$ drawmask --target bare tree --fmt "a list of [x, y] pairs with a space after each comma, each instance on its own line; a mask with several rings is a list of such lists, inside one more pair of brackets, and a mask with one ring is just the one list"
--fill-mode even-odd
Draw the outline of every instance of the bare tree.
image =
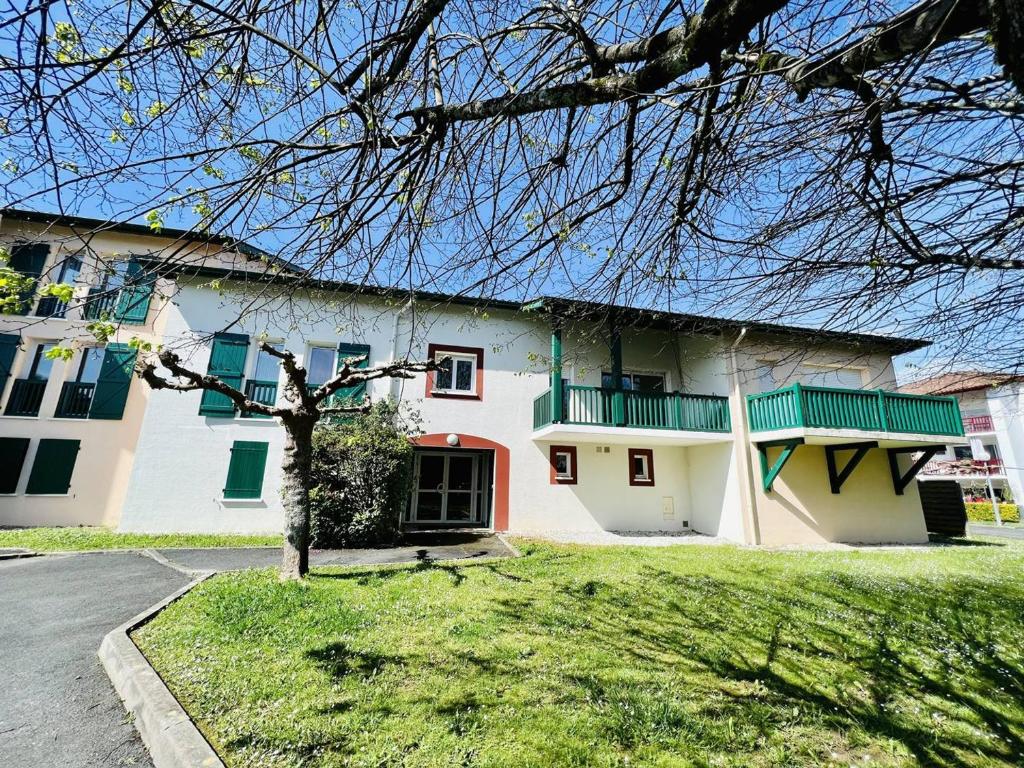
[[493, 295], [545, 292], [858, 330], [894, 330], [939, 336], [949, 357], [965, 359], [983, 349], [991, 366], [1015, 371], [1024, 359], [1020, 121], [1024, 119], [1021, 3], [1017, 0], [610, 0], [527, 2], [427, 0], [271, 4], [205, 0], [87, 0], [73, 5], [44, 0], [7, 13], [0, 27], [0, 117], [4, 118], [8, 201], [68, 206], [83, 194], [114, 217], [145, 215], [155, 230], [168, 218], [191, 218], [196, 229], [260, 239], [313, 276]]
[[[280, 574], [282, 579], [302, 579], [308, 571], [312, 445], [314, 427], [325, 416], [362, 412], [367, 409], [366, 403], [338, 404], [332, 396], [342, 388], [380, 378], [412, 378], [414, 374], [436, 368], [434, 361], [418, 362], [401, 360], [370, 368], [357, 368], [366, 356], [345, 359], [336, 375], [320, 386], [311, 389], [307, 384], [307, 371], [297, 363], [294, 354], [262, 341], [260, 349], [279, 360], [285, 375], [284, 394], [286, 405], [269, 405], [251, 400], [242, 392], [215, 376], [200, 374], [183, 366], [178, 354], [168, 348], [139, 359], [137, 374], [154, 389], [184, 392], [199, 390], [216, 392], [228, 398], [243, 412], [279, 418], [286, 435], [282, 464], [283, 480], [281, 488], [284, 512], [284, 546]], [[171, 375], [161, 375], [161, 367]]]

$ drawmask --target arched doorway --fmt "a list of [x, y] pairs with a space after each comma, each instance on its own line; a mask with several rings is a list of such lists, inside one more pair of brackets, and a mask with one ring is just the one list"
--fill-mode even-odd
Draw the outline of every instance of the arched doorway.
[[[431, 461], [433, 472], [480, 472], [480, 464], [459, 460], [460, 456], [483, 452], [488, 452], [493, 467], [492, 500], [493, 517], [491, 524], [495, 531], [508, 531], [509, 505], [509, 448], [491, 440], [473, 435], [458, 433], [434, 433], [409, 438], [418, 449], [431, 449], [423, 451], [424, 455], [431, 454], [439, 458]], [[446, 498], [431, 498], [428, 503], [440, 504], [446, 514], [449, 506], [461, 510], [464, 503], [461, 494], [466, 490], [462, 487], [449, 489], [446, 484], [436, 493], [443, 493]], [[448, 437], [453, 434], [459, 439], [454, 446]], [[454, 517], [458, 515], [446, 515], [442, 517]], [[445, 473], [439, 477], [448, 477]], [[462, 485], [457, 482], [450, 485]]]

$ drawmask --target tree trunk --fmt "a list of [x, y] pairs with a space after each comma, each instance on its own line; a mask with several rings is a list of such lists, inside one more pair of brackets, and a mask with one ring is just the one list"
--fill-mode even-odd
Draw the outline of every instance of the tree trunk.
[[301, 580], [308, 571], [310, 516], [310, 504], [309, 495], [311, 479], [312, 451], [312, 436], [315, 419], [299, 417], [284, 420], [286, 436], [282, 466], [283, 473], [282, 492], [284, 512], [284, 534], [283, 555], [280, 576], [281, 580]]

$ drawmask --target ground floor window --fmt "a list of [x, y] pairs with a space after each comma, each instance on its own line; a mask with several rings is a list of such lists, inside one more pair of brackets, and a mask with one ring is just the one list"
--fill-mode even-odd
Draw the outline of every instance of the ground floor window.
[[628, 452], [629, 476], [630, 485], [637, 486], [654, 486], [654, 478], [653, 449], [636, 449], [630, 448]]
[[227, 478], [223, 493], [224, 499], [248, 499], [259, 500], [261, 496], [269, 444], [265, 442], [247, 441], [235, 441], [232, 446]]
[[405, 522], [416, 524], [462, 526], [484, 526], [489, 523], [491, 493], [492, 451], [440, 450], [416, 450], [414, 457], [414, 482]]
[[567, 446], [551, 445], [549, 451], [549, 459], [551, 468], [550, 479], [551, 484], [573, 485], [577, 483], [577, 450], [575, 446]]

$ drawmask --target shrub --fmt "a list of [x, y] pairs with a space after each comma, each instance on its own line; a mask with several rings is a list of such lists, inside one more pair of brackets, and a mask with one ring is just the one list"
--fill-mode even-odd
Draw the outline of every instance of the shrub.
[[401, 513], [407, 501], [411, 481], [413, 452], [407, 436], [411, 430], [393, 403], [385, 401], [374, 404], [368, 413], [333, 419], [318, 426], [314, 434], [311, 500], [311, 545], [318, 548], [392, 545], [398, 540]]
[[[967, 519], [973, 522], [994, 522], [994, 514], [992, 502], [966, 502]], [[1004, 522], [1020, 523], [1020, 518], [1019, 508], [1016, 504], [1000, 503], [999, 507], [1001, 517]]]

